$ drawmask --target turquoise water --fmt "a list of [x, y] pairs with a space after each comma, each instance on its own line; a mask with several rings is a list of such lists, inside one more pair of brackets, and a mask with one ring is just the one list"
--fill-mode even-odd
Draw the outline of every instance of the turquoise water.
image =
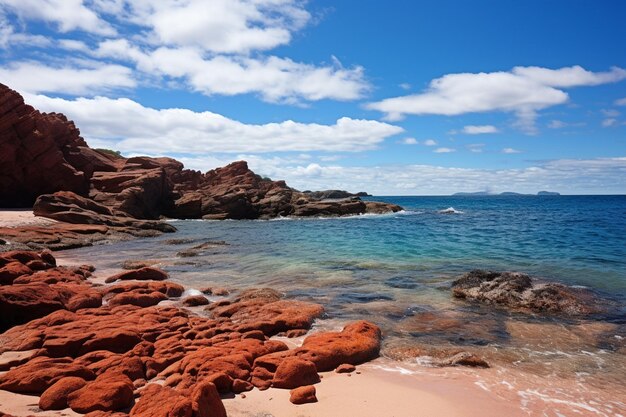
[[[597, 384], [617, 383], [621, 388], [626, 384], [626, 196], [492, 196], [486, 197], [378, 197], [374, 199], [402, 205], [406, 210], [396, 214], [327, 219], [279, 219], [267, 221], [171, 221], [179, 230], [177, 234], [68, 251], [67, 255], [95, 264], [99, 269], [119, 268], [123, 260], [153, 259], [171, 274], [171, 278], [193, 288], [217, 286], [235, 290], [250, 287], [271, 287], [284, 292], [288, 297], [317, 302], [324, 305], [330, 327], [355, 319], [368, 319], [380, 325], [385, 335], [383, 354], [393, 358], [409, 356], [401, 353], [412, 347], [460, 348], [477, 353], [491, 361], [538, 374], [582, 377]], [[609, 316], [587, 320], [522, 315], [454, 300], [448, 291], [452, 280], [474, 268], [518, 271], [571, 285], [585, 286], [616, 303]], [[181, 253], [199, 244], [219, 241], [227, 243], [206, 246], [189, 257]]]
[[[287, 297], [317, 302], [325, 306], [326, 316], [315, 324], [318, 329], [336, 329], [352, 319], [369, 319], [383, 329], [382, 361], [412, 372], [432, 372], [433, 359], [439, 352], [465, 350], [484, 358], [492, 367], [491, 374], [468, 371], [481, 387], [489, 386], [494, 392], [519, 394], [522, 409], [535, 401], [543, 415], [616, 415], [615, 410], [624, 408], [623, 394], [626, 384], [626, 196], [558, 196], [534, 197], [375, 197], [405, 207], [403, 213], [328, 219], [279, 219], [268, 221], [172, 221], [179, 233], [78, 249], [60, 253], [62, 263], [64, 257], [94, 264], [103, 276], [117, 272], [124, 260], [153, 260], [170, 273], [170, 278], [190, 288], [224, 287], [233, 291], [253, 287], [271, 287], [285, 293]], [[585, 286], [614, 301], [614, 307], [608, 315], [586, 319], [518, 314], [453, 299], [449, 289], [451, 281], [472, 268], [519, 271], [570, 285]], [[569, 409], [558, 413], [555, 404]], [[203, 249], [190, 249], [208, 243]]]

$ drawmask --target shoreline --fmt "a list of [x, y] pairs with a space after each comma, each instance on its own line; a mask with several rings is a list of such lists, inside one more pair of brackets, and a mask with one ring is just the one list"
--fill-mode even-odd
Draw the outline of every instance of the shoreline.
[[[222, 399], [229, 416], [253, 417], [264, 411], [275, 417], [302, 416], [328, 417], [338, 415], [358, 415], [366, 417], [390, 414], [397, 417], [423, 415], [466, 416], [513, 416], [540, 415], [547, 411], [556, 412], [561, 407], [565, 407], [564, 412], [576, 410], [577, 415], [585, 416], [610, 415], [583, 402], [576, 403], [574, 397], [570, 400], [543, 395], [539, 387], [542, 378], [535, 378], [534, 385], [527, 385], [525, 390], [514, 391], [512, 386], [507, 388], [500, 369], [432, 368], [381, 358], [357, 367], [358, 374], [352, 374], [348, 383], [344, 383], [346, 375], [329, 372], [320, 372], [324, 379], [316, 385], [319, 403], [297, 406], [288, 402], [289, 390], [271, 388], [265, 391], [254, 390], [241, 395], [226, 396]], [[53, 412], [35, 412], [32, 407], [38, 397], [24, 396], [0, 391], [0, 411], [20, 417], [29, 415], [54, 417], [80, 415], [64, 410]], [[114, 269], [97, 270], [87, 281], [103, 285], [105, 277], [121, 271]], [[71, 257], [67, 252], [60, 252], [57, 257], [59, 264], [82, 264], [84, 260]], [[561, 381], [556, 387], [567, 389], [576, 389], [574, 382]], [[301, 340], [294, 339], [291, 347], [296, 347]], [[605, 400], [611, 397], [611, 393], [602, 393]], [[546, 388], [550, 385], [549, 381], [540, 388]], [[416, 412], [415, 403], [421, 405]], [[614, 408], [619, 409], [620, 404], [616, 403]], [[306, 335], [320, 330], [314, 329]]]

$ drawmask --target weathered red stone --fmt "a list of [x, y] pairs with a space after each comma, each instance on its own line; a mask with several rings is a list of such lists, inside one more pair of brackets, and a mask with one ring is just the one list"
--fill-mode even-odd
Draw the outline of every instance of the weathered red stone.
[[83, 379], [78, 377], [66, 377], [60, 379], [45, 391], [41, 396], [39, 402], [39, 407], [43, 410], [60, 410], [68, 407], [67, 401], [69, 394], [85, 386], [88, 382]]
[[310, 385], [309, 386], [305, 386], [294, 389], [290, 393], [290, 402], [297, 405], [309, 403], [314, 403], [318, 401], [316, 395], [316, 390], [314, 386]]
[[279, 388], [291, 389], [306, 385], [311, 385], [320, 381], [315, 364], [307, 360], [296, 357], [287, 357], [278, 365], [272, 381], [272, 387]]

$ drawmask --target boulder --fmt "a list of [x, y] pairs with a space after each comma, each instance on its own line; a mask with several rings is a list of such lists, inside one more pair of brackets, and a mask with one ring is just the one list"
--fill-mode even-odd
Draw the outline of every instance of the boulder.
[[290, 402], [294, 404], [299, 405], [309, 403], [314, 403], [318, 401], [316, 395], [316, 390], [314, 386], [310, 385], [309, 386], [305, 386], [294, 389], [290, 392]]
[[133, 403], [134, 398], [133, 394], [134, 388], [132, 381], [126, 375], [119, 373], [106, 373], [99, 376], [93, 381], [89, 382], [83, 387], [70, 393], [67, 398], [67, 402], [69, 406], [73, 411], [84, 414], [94, 411], [116, 411], [130, 407]]
[[191, 399], [176, 390], [156, 384], [149, 384], [141, 391], [141, 395], [138, 401], [130, 412], [130, 417], [192, 417], [193, 413], [193, 407]]
[[205, 297], [201, 295], [197, 295], [195, 296], [190, 296], [185, 298], [182, 302], [184, 306], [190, 307], [207, 305], [209, 304], [209, 300]]
[[499, 272], [479, 270], [473, 270], [452, 283], [452, 292], [454, 297], [461, 299], [499, 306], [518, 311], [541, 313], [551, 313], [573, 315], [586, 315], [604, 312], [606, 308], [601, 300], [588, 290], [569, 287], [557, 283], [541, 282], [519, 272]]
[[168, 275], [166, 272], [154, 267], [144, 267], [142, 268], [136, 269], [122, 272], [107, 278], [105, 281], [107, 283], [111, 283], [120, 280], [149, 280], [160, 281], [168, 279]]
[[78, 377], [87, 380], [95, 378], [94, 373], [82, 365], [75, 364], [71, 358], [50, 358], [42, 356], [38, 356], [0, 376], [0, 389], [18, 393], [27, 394], [40, 395], [58, 381], [63, 378], [68, 377]]
[[192, 392], [191, 396], [193, 415], [195, 417], [226, 417], [227, 415], [223, 404], [215, 385], [211, 382], [203, 382], [196, 385]]
[[320, 380], [317, 370], [314, 363], [297, 357], [288, 357], [279, 364], [273, 377], [272, 386], [276, 388], [280, 388], [291, 389], [306, 385], [311, 385], [319, 382]]
[[78, 377], [66, 377], [60, 379], [45, 391], [44, 391], [39, 400], [39, 407], [43, 410], [61, 410], [68, 407], [67, 401], [69, 394], [83, 387], [88, 383], [83, 379]]

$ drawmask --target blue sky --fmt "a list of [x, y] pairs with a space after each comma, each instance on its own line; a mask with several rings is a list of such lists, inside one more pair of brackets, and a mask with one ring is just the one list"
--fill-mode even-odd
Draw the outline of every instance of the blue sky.
[[126, 155], [167, 155], [182, 160], [188, 167], [205, 171], [242, 158], [256, 171], [301, 189], [339, 188], [391, 195], [447, 194], [458, 191], [504, 191], [535, 192], [546, 189], [569, 193], [626, 193], [626, 55], [624, 51], [626, 3], [619, 1], [440, 1], [204, 0], [0, 0], [0, 81], [21, 92], [27, 101], [42, 110], [62, 112], [75, 121], [89, 145], [120, 150]]

